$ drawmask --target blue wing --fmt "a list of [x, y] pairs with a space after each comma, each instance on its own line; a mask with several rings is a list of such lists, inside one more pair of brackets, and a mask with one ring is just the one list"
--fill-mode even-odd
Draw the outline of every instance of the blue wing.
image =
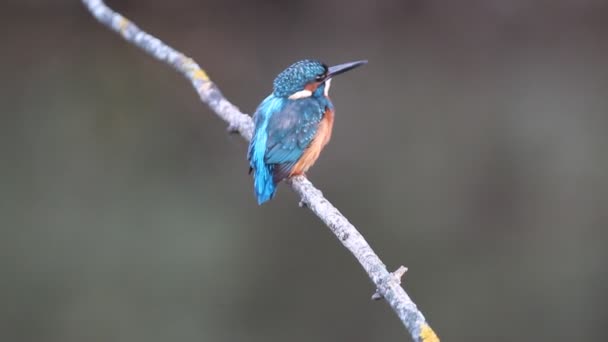
[[315, 137], [318, 125], [323, 117], [323, 111], [319, 102], [312, 98], [307, 98], [289, 102], [280, 112], [275, 113], [269, 120], [267, 129], [268, 137], [266, 145], [265, 163], [274, 165], [273, 173], [273, 177], [276, 183], [280, 181], [288, 176], [293, 166], [300, 158], [305, 150], [310, 144]]
[[319, 123], [323, 116], [323, 110], [320, 103], [312, 98], [301, 99], [294, 101], [275, 97], [271, 95], [260, 104], [254, 115], [255, 130], [248, 151], [248, 156], [250, 167], [254, 172], [254, 188], [259, 205], [273, 197], [276, 190], [277, 183], [288, 176], [293, 166], [298, 160], [314, 138]]

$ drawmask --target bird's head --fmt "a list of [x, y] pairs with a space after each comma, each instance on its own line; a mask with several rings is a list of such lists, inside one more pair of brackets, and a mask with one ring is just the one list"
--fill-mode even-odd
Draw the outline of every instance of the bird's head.
[[292, 99], [296, 99], [309, 97], [316, 93], [319, 87], [323, 87], [323, 94], [327, 97], [332, 77], [367, 63], [366, 60], [351, 62], [329, 67], [317, 60], [302, 60], [291, 65], [277, 76], [274, 81], [274, 95], [278, 97], [286, 97]]

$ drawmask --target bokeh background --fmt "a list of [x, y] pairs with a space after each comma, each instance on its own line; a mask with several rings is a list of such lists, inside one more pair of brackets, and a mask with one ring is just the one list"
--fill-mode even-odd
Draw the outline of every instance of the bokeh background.
[[[107, 2], [143, 28], [197, 60], [232, 102], [249, 114], [270, 91], [274, 76], [293, 61], [312, 56], [333, 64], [367, 57], [371, 64], [336, 79], [331, 89], [338, 116], [332, 141], [309, 176], [357, 227], [392, 270], [402, 264], [409, 267], [404, 286], [444, 341], [607, 341], [608, 159], [608, 2], [599, 0], [469, 1], [404, 0], [368, 2], [310, 0], [294, 2], [272, 1], [116, 0]], [[257, 207], [245, 160], [246, 144], [240, 137], [226, 134], [225, 125], [204, 106], [186, 80], [97, 23], [78, 1], [3, 1], [1, 5], [0, 124], [0, 341], [404, 341], [409, 337], [386, 303], [369, 301], [374, 289], [359, 265], [312, 213], [297, 206], [297, 197], [283, 185], [272, 203]]]

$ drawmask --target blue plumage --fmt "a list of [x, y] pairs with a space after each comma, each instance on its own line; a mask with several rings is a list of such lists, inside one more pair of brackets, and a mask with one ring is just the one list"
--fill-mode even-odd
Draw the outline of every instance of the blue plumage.
[[273, 169], [273, 165], [267, 165], [265, 161], [266, 147], [268, 136], [268, 124], [272, 116], [283, 109], [288, 100], [286, 98], [282, 98], [270, 95], [259, 105], [253, 117], [255, 128], [253, 136], [248, 149], [248, 157], [250, 164], [250, 170], [254, 170], [254, 189], [259, 205], [271, 199], [276, 191], [276, 183], [274, 182], [272, 173]]
[[328, 68], [321, 62], [314, 60], [302, 60], [293, 64], [278, 75], [273, 82], [273, 94], [278, 97], [287, 97], [305, 88], [310, 82], [314, 81], [318, 76], [321, 81], [321, 76], [326, 75]]
[[253, 136], [248, 149], [248, 159], [254, 179], [254, 191], [259, 205], [274, 197], [278, 183], [291, 175], [292, 170], [309, 147], [316, 137], [319, 125], [328, 111], [333, 113], [333, 106], [327, 95], [330, 77], [365, 63], [363, 61], [345, 64], [330, 68], [318, 61], [312, 60], [303, 60], [293, 64], [278, 75], [274, 81], [273, 93], [266, 98], [258, 107], [253, 117], [255, 127]]

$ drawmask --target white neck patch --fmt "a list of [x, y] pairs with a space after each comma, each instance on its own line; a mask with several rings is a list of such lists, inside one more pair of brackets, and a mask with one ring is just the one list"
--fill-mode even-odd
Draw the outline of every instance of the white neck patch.
[[324, 95], [327, 97], [329, 93], [329, 91], [331, 84], [332, 79], [330, 79], [326, 81], [325, 82]]
[[[305, 90], [301, 90], [294, 93], [288, 97], [289, 99], [294, 100], [305, 98], [312, 96], [312, 92], [310, 90], [304, 89]], [[328, 96], [331, 83], [332, 79], [330, 79], [324, 82], [324, 96]]]
[[309, 90], [307, 90], [305, 89], [294, 93], [288, 97], [289, 99], [293, 100], [310, 97], [312, 94], [313, 93]]

